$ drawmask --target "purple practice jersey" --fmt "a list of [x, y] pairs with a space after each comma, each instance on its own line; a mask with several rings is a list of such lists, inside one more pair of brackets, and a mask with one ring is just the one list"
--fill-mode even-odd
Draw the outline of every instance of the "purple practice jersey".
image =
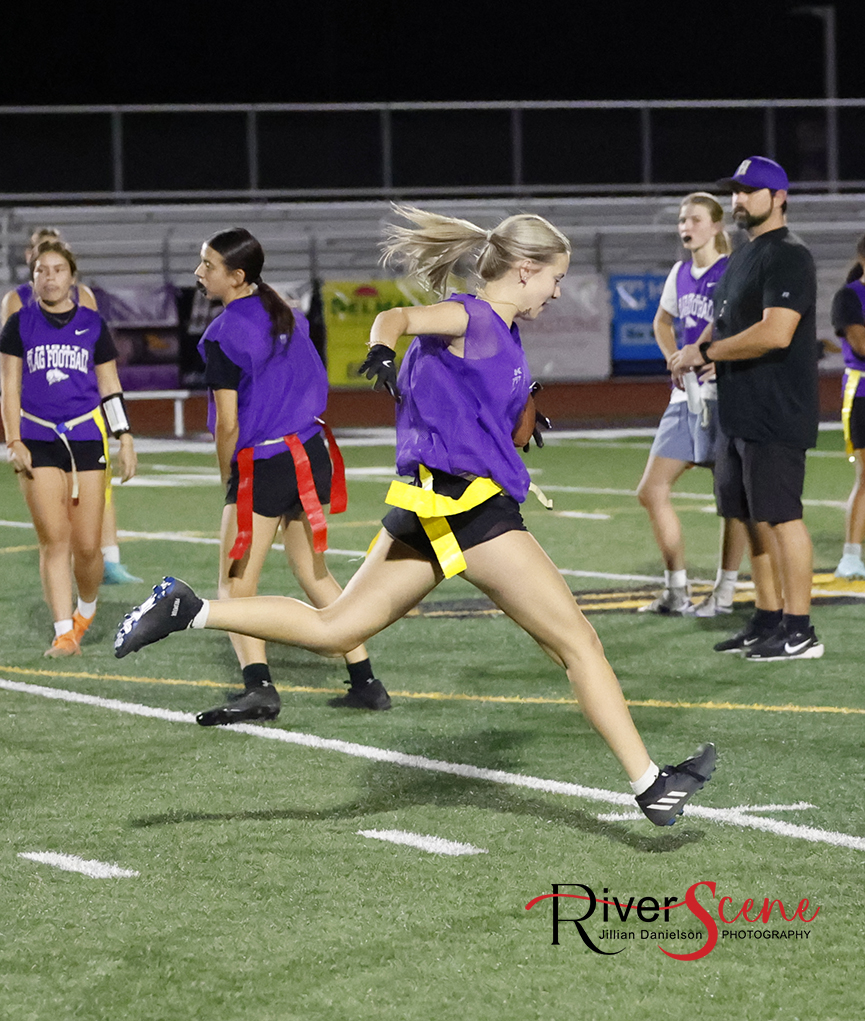
[[[841, 334], [844, 361], [846, 368], [859, 371], [865, 373], [865, 359], [855, 353], [846, 338]], [[865, 285], [860, 281], [854, 281], [846, 286], [854, 292], [860, 303], [865, 317]], [[855, 397], [865, 397], [865, 378], [862, 378], [859, 383]]]
[[417, 477], [419, 465], [453, 474], [491, 478], [518, 502], [524, 502], [530, 481], [527, 469], [513, 443], [512, 435], [529, 395], [530, 376], [516, 323], [509, 328], [487, 302], [467, 294], [456, 294], [447, 300], [462, 302], [469, 316], [463, 358], [448, 350], [448, 338], [422, 335], [413, 340], [400, 367], [398, 382], [404, 398], [397, 409], [397, 473]]
[[[21, 405], [23, 410], [55, 424], [70, 421], [99, 407], [100, 397], [95, 372], [95, 349], [104, 325], [102, 319], [95, 311], [79, 306], [71, 322], [59, 328], [47, 321], [38, 304], [27, 304], [17, 314], [23, 350]], [[57, 437], [53, 431], [22, 418], [21, 433], [23, 439], [51, 441]], [[73, 440], [100, 440], [102, 435], [96, 423], [91, 419], [74, 427], [68, 435]]]
[[[209, 324], [198, 346], [199, 353], [205, 358], [205, 340], [217, 343], [227, 358], [241, 370], [238, 392], [239, 435], [234, 457], [244, 448], [255, 447], [255, 459], [268, 458], [287, 451], [286, 445], [275, 443], [262, 446], [263, 442], [294, 434], [304, 443], [321, 429], [314, 419], [323, 414], [327, 403], [328, 384], [326, 371], [310, 338], [308, 322], [302, 314], [293, 309], [295, 325], [290, 338], [271, 338], [271, 321], [259, 297], [253, 295], [230, 302], [219, 316]], [[208, 426], [213, 433], [215, 425], [215, 408], [211, 394], [209, 399]]]
[[678, 316], [681, 326], [680, 346], [696, 343], [707, 325], [714, 320], [714, 290], [726, 267], [729, 258], [725, 256], [719, 259], [698, 278], [692, 274], [693, 264], [690, 260], [682, 263], [677, 274], [676, 283]]

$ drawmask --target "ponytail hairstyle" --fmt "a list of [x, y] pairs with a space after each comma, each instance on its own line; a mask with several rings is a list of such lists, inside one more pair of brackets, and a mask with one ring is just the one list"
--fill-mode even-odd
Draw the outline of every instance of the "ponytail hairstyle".
[[382, 263], [401, 262], [410, 273], [428, 284], [435, 293], [444, 295], [449, 276], [461, 258], [478, 249], [474, 270], [485, 283], [498, 279], [517, 261], [526, 259], [545, 264], [551, 263], [561, 254], [570, 255], [571, 247], [568, 238], [544, 218], [531, 214], [521, 214], [508, 217], [492, 230], [487, 231], [469, 221], [421, 210], [414, 207], [393, 205], [394, 211], [417, 226], [411, 227], [388, 225], [383, 248]]
[[274, 289], [260, 279], [265, 259], [264, 252], [258, 240], [247, 229], [237, 227], [217, 232], [204, 243], [218, 253], [229, 271], [243, 270], [246, 283], [256, 285], [258, 295], [271, 322], [271, 336], [275, 345], [278, 340], [287, 345], [294, 329], [295, 321], [293, 311]]
[[[692, 204], [701, 205], [708, 210], [712, 223], [723, 223], [724, 217], [724, 212], [723, 208], [714, 196], [706, 192], [694, 192], [685, 197], [680, 204], [680, 211], [685, 205]], [[715, 236], [715, 247], [717, 252], [722, 255], [729, 255], [732, 251], [732, 245], [730, 237], [726, 230], [721, 230]]]
[[58, 238], [49, 237], [37, 244], [30, 257], [29, 263], [30, 279], [33, 280], [36, 263], [41, 256], [49, 252], [53, 252], [62, 256], [68, 262], [73, 279], [77, 274], [77, 262], [73, 253], [67, 244]]
[[849, 284], [859, 280], [865, 275], [865, 234], [857, 242], [856, 250], [858, 259], [851, 267], [847, 275], [845, 284]]
[[42, 227], [35, 230], [31, 235], [29, 241], [28, 247], [32, 252], [42, 241], [49, 240], [64, 241], [61, 231], [55, 227]]

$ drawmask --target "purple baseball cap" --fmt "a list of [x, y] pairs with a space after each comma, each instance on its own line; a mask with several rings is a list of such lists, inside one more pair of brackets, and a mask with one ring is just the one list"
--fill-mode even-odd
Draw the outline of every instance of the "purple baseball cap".
[[718, 187], [732, 192], [739, 189], [753, 191], [764, 189], [769, 189], [774, 191], [790, 189], [787, 175], [783, 168], [776, 162], [766, 157], [758, 156], [752, 156], [742, 161], [732, 177], [720, 179], [716, 183]]

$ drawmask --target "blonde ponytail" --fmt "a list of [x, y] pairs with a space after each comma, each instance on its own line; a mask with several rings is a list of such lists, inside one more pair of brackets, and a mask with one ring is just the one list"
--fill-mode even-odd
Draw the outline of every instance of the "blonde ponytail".
[[437, 294], [444, 294], [449, 276], [461, 258], [479, 248], [475, 271], [483, 281], [488, 282], [500, 278], [512, 264], [522, 259], [548, 264], [561, 254], [571, 254], [570, 240], [544, 218], [531, 214], [520, 214], [506, 218], [495, 229], [488, 231], [466, 220], [421, 210], [415, 207], [394, 205], [394, 211], [415, 224], [414, 228], [388, 225], [382, 263], [399, 262], [410, 274], [424, 280]]

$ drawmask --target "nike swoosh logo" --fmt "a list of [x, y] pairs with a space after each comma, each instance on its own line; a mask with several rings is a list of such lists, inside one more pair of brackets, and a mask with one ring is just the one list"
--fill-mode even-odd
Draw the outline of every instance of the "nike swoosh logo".
[[742, 643], [744, 647], [749, 647], [760, 641], [760, 636], [756, 636], [756, 637], [748, 639], [743, 639]]
[[79, 336], [87, 332], [89, 332], [89, 328], [86, 328], [82, 330], [75, 329], [77, 330], [74, 331], [76, 336]]
[[804, 650], [808, 645], [811, 639], [807, 639], [795, 646], [791, 646], [789, 642], [785, 642], [785, 652], [789, 655], [791, 655]]
[[386, 360], [382, 362], [382, 366], [385, 367], [391, 367], [394, 363], [390, 360]]

